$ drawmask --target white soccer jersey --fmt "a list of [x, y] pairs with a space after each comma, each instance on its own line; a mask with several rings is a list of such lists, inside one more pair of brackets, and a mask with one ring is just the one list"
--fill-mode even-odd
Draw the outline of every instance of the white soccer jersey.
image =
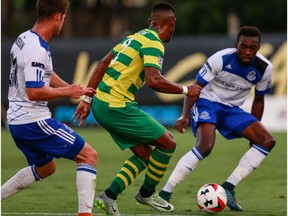
[[256, 94], [264, 94], [269, 92], [271, 83], [273, 69], [272, 65], [265, 57], [258, 53], [254, 58], [250, 65], [246, 66], [241, 66], [237, 60], [237, 50], [234, 48], [228, 48], [220, 51], [211, 56], [200, 70], [196, 77], [197, 81], [205, 86], [201, 92], [200, 97], [216, 102], [230, 106], [241, 106], [249, 95], [251, 88], [255, 85]]
[[26, 88], [40, 88], [44, 86], [49, 86], [53, 69], [51, 56], [48, 44], [36, 33], [31, 30], [28, 30], [20, 35], [16, 40], [13, 45], [10, 52], [11, 63], [11, 67], [9, 81], [9, 93], [8, 91], [9, 108], [7, 112], [7, 118], [8, 124], [24, 124], [33, 122], [44, 119], [51, 118], [51, 114], [47, 106], [47, 101], [30, 101], [28, 98]]

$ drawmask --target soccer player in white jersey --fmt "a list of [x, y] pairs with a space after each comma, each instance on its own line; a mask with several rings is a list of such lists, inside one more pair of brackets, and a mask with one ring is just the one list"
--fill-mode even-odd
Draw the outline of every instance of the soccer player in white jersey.
[[11, 134], [17, 146], [24, 154], [28, 162], [29, 166], [22, 169], [5, 183], [1, 188], [1, 200], [5, 199], [28, 187], [35, 182], [43, 179], [51, 175], [55, 172], [56, 166], [54, 158], [65, 158], [70, 160], [74, 160], [77, 164], [76, 185], [78, 193], [78, 216], [92, 216], [92, 210], [96, 185], [96, 172], [97, 152], [75, 132], [64, 124], [52, 118], [49, 110], [47, 106], [47, 102], [55, 99], [66, 97], [77, 99], [82, 95], [88, 93], [95, 93], [95, 90], [91, 88], [84, 88], [79, 84], [70, 85], [59, 77], [53, 70], [52, 59], [48, 44], [53, 35], [59, 35], [62, 27], [69, 4], [68, 0], [38, 0], [36, 4], [37, 12], [37, 19], [33, 28], [19, 35], [12, 47], [10, 52], [11, 60], [11, 68], [9, 80], [9, 91], [8, 95], [9, 103], [9, 108], [7, 112], [7, 120]]
[[[235, 48], [230, 48], [219, 51], [210, 57], [199, 72], [196, 78], [196, 84], [203, 87], [199, 100], [186, 96], [181, 116], [176, 122], [175, 126], [179, 133], [184, 133], [186, 127], [190, 124], [196, 139], [196, 145], [179, 160], [176, 166], [163, 189], [159, 195], [169, 202], [172, 193], [176, 185], [180, 183], [189, 173], [195, 169], [198, 163], [210, 154], [214, 145], [216, 128], [226, 139], [231, 139], [243, 137], [249, 140], [250, 144], [250, 148], [244, 155], [236, 168], [229, 177], [222, 185], [227, 193], [228, 201], [227, 205], [234, 211], [243, 211], [243, 208], [236, 202], [234, 189], [237, 184], [259, 166], [273, 148], [276, 142], [272, 135], [263, 125], [260, 121], [262, 117], [264, 108], [264, 95], [269, 91], [271, 82], [272, 72], [272, 64], [264, 57], [261, 54], [257, 53], [260, 47], [261, 37], [260, 31], [256, 27], [250, 26], [243, 26], [240, 30], [235, 43]], [[239, 107], [243, 104], [253, 86], [255, 86], [255, 94], [251, 110], [251, 114], [244, 111]]]

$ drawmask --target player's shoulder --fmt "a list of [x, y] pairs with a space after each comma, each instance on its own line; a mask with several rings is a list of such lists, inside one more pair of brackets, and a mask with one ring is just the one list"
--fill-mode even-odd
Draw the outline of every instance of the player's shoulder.
[[141, 30], [136, 33], [138, 39], [142, 44], [151, 42], [155, 42], [159, 45], [156, 46], [163, 46], [163, 44], [161, 40], [158, 35], [157, 31], [152, 28], [146, 28]]
[[216, 56], [223, 57], [221, 56], [231, 55], [235, 54], [237, 52], [236, 48], [226, 48], [221, 50], [220, 50], [215, 53], [214, 55]]
[[270, 66], [271, 65], [272, 67], [272, 63], [269, 61], [271, 60], [269, 60], [261, 54], [262, 53], [257, 52], [256, 57], [257, 58], [261, 61], [265, 62], [267, 64]]
[[229, 59], [233, 58], [237, 52], [238, 51], [234, 48], [225, 48], [227, 49], [223, 49], [218, 51], [211, 56], [209, 57], [208, 62], [210, 62], [212, 64], [214, 63], [218, 65], [221, 63], [225, 64], [223, 62], [226, 58], [226, 60]]
[[22, 43], [21, 44], [23, 51], [32, 54], [32, 52], [34, 53], [38, 53], [38, 54], [47, 52], [49, 49], [48, 43], [41, 38], [37, 33], [32, 31], [33, 30], [29, 30], [25, 32], [24, 32], [18, 36], [15, 43], [19, 46], [18, 44]]
[[265, 57], [262, 54], [258, 53], [257, 53], [254, 61], [252, 65], [256, 68], [263, 74], [267, 72], [268, 73], [272, 73], [273, 69], [273, 66], [271, 62]]

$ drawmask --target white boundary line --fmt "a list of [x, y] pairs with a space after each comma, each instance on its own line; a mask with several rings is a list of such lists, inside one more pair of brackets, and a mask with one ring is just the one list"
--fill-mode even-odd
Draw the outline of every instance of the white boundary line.
[[[71, 216], [71, 215], [75, 216], [75, 213], [43, 213], [27, 212], [2, 212], [1, 216], [2, 215], [32, 215], [51, 216], [49, 215], [58, 216]], [[151, 216], [151, 214], [133, 214], [133, 216]], [[102, 215], [107, 215], [105, 214], [93, 213], [93, 216]], [[190, 216], [199, 216], [201, 215], [192, 214], [194, 215], [189, 214], [189, 215]], [[120, 215], [127, 216], [132, 215], [130, 214], [122, 214]], [[188, 216], [188, 215], [174, 215], [173, 213], [173, 216]], [[163, 214], [159, 215], [155, 214], [152, 215], [155, 216], [163, 216]], [[172, 215], [170, 214], [169, 214], [170, 216]]]
[[[45, 215], [49, 216], [47, 215], [63, 216], [75, 215], [76, 214], [68, 213], [41, 213], [25, 212], [2, 212], [1, 216], [2, 215]], [[97, 214], [100, 215], [102, 214]]]

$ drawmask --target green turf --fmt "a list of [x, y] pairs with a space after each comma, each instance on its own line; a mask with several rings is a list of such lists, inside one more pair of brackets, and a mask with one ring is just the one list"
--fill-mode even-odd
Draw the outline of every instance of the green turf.
[[[253, 215], [266, 216], [282, 216], [287, 215], [287, 183], [286, 179], [287, 171], [287, 133], [274, 133], [277, 143], [274, 149], [271, 153], [258, 169], [239, 184], [236, 188], [236, 198], [245, 210], [243, 213], [236, 212], [232, 212], [227, 208], [223, 210], [220, 214], [225, 215], [249, 216]], [[64, 159], [56, 159], [57, 169], [55, 174], [41, 182], [36, 183], [24, 191], [4, 201], [3, 201], [1, 209], [3, 215], [77, 215], [77, 203], [75, 181], [75, 174], [76, 168], [75, 163]], [[208, 215], [199, 211], [195, 201], [195, 196], [198, 189], [205, 183], [211, 182], [222, 183], [230, 174], [248, 147], [248, 142], [243, 139], [237, 139], [232, 141], [228, 141], [217, 135], [216, 144], [213, 151], [210, 156], [199, 164], [195, 171], [186, 178], [176, 189], [173, 195], [172, 203], [175, 207], [175, 211], [168, 215]], [[98, 152], [99, 156], [97, 171], [97, 190], [96, 195], [106, 188], [117, 173], [125, 159], [127, 159], [131, 154], [129, 150], [122, 152], [114, 143], [106, 131], [99, 128], [75, 128]], [[26, 161], [23, 155], [15, 146], [7, 130], [2, 128], [1, 177], [2, 184], [20, 169], [26, 166]], [[124, 215], [159, 215], [160, 213], [153, 210], [148, 207], [137, 205], [134, 196], [141, 185], [145, 174], [141, 173], [132, 185], [118, 197], [118, 205], [120, 212]], [[195, 140], [191, 133], [187, 131], [184, 135], [180, 134], [171, 129], [178, 143], [177, 148], [164, 178], [157, 188], [160, 191], [181, 156], [194, 146]], [[94, 209], [94, 214], [99, 215], [104, 214], [100, 209]]]

